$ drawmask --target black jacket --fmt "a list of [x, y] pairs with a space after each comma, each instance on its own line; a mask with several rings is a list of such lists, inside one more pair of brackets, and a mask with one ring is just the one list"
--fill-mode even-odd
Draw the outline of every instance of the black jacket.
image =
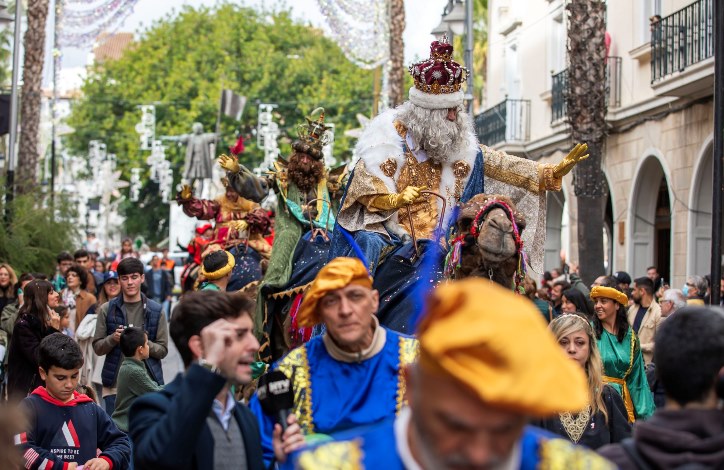
[[13, 403], [21, 400], [38, 387], [45, 385], [38, 374], [38, 362], [37, 353], [41, 340], [46, 336], [59, 331], [49, 326], [43, 326], [35, 316], [28, 314], [24, 314], [17, 319], [13, 330], [13, 334], [8, 353], [8, 395]]
[[[592, 416], [578, 444], [593, 449], [597, 449], [607, 444], [619, 442], [631, 436], [631, 426], [628, 422], [626, 409], [623, 400], [616, 390], [609, 385], [604, 385], [602, 394], [608, 417], [607, 422], [601, 410]], [[570, 439], [559, 417], [555, 416], [550, 418], [531, 422], [531, 424], [559, 435], [565, 438]]]
[[[150, 393], [138, 398], [131, 407], [129, 422], [129, 434], [133, 442], [135, 470], [150, 469], [157, 470], [204, 469], [213, 468], [214, 440], [206, 421], [212, 408], [213, 400], [227, 382], [222, 377], [194, 364], [187, 371], [184, 375], [180, 374], [160, 392]], [[264, 469], [262, 454], [261, 439], [256, 419], [247, 407], [238, 403], [233, 414], [240, 427], [246, 454], [246, 468], [253, 470]]]
[[[633, 441], [639, 455], [650, 469], [675, 469], [688, 464], [697, 464], [701, 466], [696, 468], [724, 469], [724, 410], [668, 410], [658, 410], [648, 421], [638, 422], [634, 428]], [[623, 470], [635, 470], [640, 468], [621, 444], [612, 444], [599, 449], [600, 454], [617, 465]]]

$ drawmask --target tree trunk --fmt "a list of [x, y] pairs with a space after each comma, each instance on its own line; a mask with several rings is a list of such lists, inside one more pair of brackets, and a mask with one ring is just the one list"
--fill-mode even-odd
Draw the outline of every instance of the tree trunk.
[[568, 48], [569, 64], [568, 73], [567, 108], [572, 140], [576, 142], [586, 142], [589, 147], [589, 158], [576, 166], [574, 173], [574, 184], [575, 194], [578, 198], [578, 248], [580, 272], [583, 281], [589, 284], [598, 276], [604, 274], [603, 257], [603, 216], [607, 190], [602, 168], [602, 162], [605, 148], [607, 104], [606, 99], [606, 77], [605, 18], [606, 6], [603, 0], [572, 0], [566, 7], [568, 14]]
[[37, 185], [37, 171], [39, 160], [39, 128], [41, 101], [41, 90], [44, 59], [45, 29], [48, 10], [49, 0], [29, 0], [27, 10], [27, 29], [24, 36], [24, 48], [23, 83], [20, 108], [21, 126], [17, 172], [18, 176], [17, 181], [18, 192], [22, 193], [31, 191]]
[[389, 103], [390, 107], [394, 107], [400, 104], [404, 101], [404, 49], [403, 34], [405, 27], [405, 19], [404, 0], [390, 0], [390, 68], [388, 77], [389, 91]]

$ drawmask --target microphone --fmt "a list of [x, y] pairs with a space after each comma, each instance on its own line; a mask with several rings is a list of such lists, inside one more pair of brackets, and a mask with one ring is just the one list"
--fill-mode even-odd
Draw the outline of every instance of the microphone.
[[282, 372], [278, 370], [274, 370], [267, 373], [260, 377], [258, 381], [257, 396], [264, 412], [267, 414], [275, 417], [277, 422], [282, 425], [282, 433], [288, 428], [287, 419], [293, 408], [294, 404], [294, 395], [291, 380]]

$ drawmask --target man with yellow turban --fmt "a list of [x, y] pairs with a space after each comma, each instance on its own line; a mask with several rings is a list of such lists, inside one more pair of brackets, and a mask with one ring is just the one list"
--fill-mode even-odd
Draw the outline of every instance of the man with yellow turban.
[[[324, 323], [325, 332], [290, 352], [271, 368], [284, 372], [293, 382], [294, 402], [293, 411], [305, 435], [328, 434], [375, 423], [394, 417], [403, 408], [406, 387], [403, 369], [417, 359], [418, 340], [381, 327], [376, 317], [380, 296], [372, 287], [372, 279], [362, 262], [356, 258], [339, 257], [333, 260], [321, 269], [303, 299], [297, 318], [300, 327], [309, 327]], [[250, 408], [258, 418], [265, 458], [267, 465], [273, 456], [271, 443], [274, 430], [274, 419], [264, 412], [256, 396], [250, 401]]]
[[405, 371], [409, 404], [395, 417], [371, 427], [338, 435], [336, 441], [303, 451], [296, 458], [296, 469], [338, 468], [432, 470], [455, 468], [516, 469], [607, 469], [616, 467], [591, 451], [526, 425], [530, 418], [580, 411], [589, 401], [585, 375], [579, 367], [564, 355], [534, 306], [524, 298], [486, 280], [472, 278], [444, 285], [435, 290], [427, 301], [427, 312], [419, 327], [420, 357], [418, 363], [408, 366]]

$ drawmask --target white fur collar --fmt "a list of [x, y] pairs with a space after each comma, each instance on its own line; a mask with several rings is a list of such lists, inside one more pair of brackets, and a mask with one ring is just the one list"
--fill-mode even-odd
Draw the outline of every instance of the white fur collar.
[[[354, 166], [360, 158], [364, 162], [367, 172], [377, 177], [384, 182], [390, 193], [397, 193], [396, 182], [405, 161], [403, 147], [403, 140], [398, 133], [394, 125], [396, 117], [396, 109], [389, 109], [376, 117], [369, 124], [361, 136], [355, 148]], [[440, 187], [441, 194], [446, 197], [447, 205], [445, 225], [454, 205], [458, 202], [454, 197], [455, 187], [455, 177], [453, 173], [453, 164], [457, 161], [465, 161], [469, 166], [468, 175], [463, 182], [463, 189], [474, 166], [476, 156], [479, 149], [477, 138], [474, 133], [469, 133], [468, 138], [468, 145], [457, 158], [452, 158], [443, 166]], [[388, 177], [382, 172], [380, 165], [390, 158], [397, 162], [397, 170], [393, 177]], [[438, 210], [442, 210], [442, 202], [438, 200]]]

